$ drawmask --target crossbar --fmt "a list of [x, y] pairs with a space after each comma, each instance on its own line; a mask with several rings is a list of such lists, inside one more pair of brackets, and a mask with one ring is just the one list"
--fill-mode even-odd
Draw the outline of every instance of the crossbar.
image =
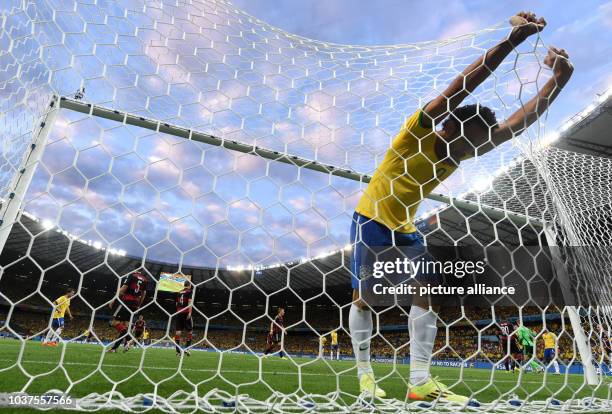
[[[363, 183], [370, 183], [371, 176], [331, 165], [293, 155], [238, 141], [221, 138], [207, 133], [165, 122], [81, 101], [61, 96], [59, 100], [62, 108], [117, 122], [171, 135], [214, 146], [219, 146], [234, 151], [259, 156], [266, 159], [293, 165], [299, 167], [332, 175]], [[471, 201], [448, 196], [433, 192], [424, 197], [430, 200], [443, 203], [471, 213], [483, 213], [495, 220], [503, 220], [507, 219], [519, 226], [530, 225], [540, 228], [545, 224], [540, 219]]]

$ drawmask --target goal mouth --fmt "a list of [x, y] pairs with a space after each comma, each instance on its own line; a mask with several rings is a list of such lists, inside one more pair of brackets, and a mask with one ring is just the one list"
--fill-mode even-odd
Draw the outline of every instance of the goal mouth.
[[[610, 378], [612, 374], [612, 296], [609, 289], [612, 162], [601, 146], [569, 137], [604, 116], [610, 106], [610, 92], [556, 133], [546, 129], [547, 110], [530, 126], [484, 154], [494, 132], [487, 120], [493, 111], [500, 121], [521, 112], [555, 75], [547, 65], [546, 30], [508, 48], [507, 57], [472, 91], [462, 87], [468, 116], [449, 111], [461, 133], [451, 142], [443, 141], [435, 121], [430, 129], [423, 108], [472, 63], [518, 30], [505, 24], [445, 40], [401, 45], [339, 45], [296, 36], [257, 20], [225, 1], [209, 0], [142, 2], [26, 1], [0, 6], [0, 143], [0, 406], [88, 411], [243, 412], [610, 412]], [[458, 291], [425, 304], [416, 301], [438, 295], [431, 289], [417, 298], [396, 291], [373, 303], [359, 290], [374, 278], [371, 255], [404, 244], [415, 249], [480, 249], [503, 288], [526, 286], [522, 297], [480, 295], [468, 304], [456, 302]], [[472, 125], [489, 125], [485, 144], [470, 135]], [[451, 148], [455, 141], [473, 146], [455, 163]], [[364, 197], [372, 200], [370, 217], [360, 205]], [[427, 401], [406, 401], [410, 383], [412, 395]], [[475, 288], [483, 279], [464, 277]], [[363, 240], [375, 233], [381, 240]]]

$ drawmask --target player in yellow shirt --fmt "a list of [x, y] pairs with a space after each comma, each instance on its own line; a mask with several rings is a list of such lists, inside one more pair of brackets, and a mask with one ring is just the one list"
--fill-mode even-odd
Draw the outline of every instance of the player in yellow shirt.
[[556, 357], [557, 351], [557, 336], [552, 332], [546, 330], [542, 335], [544, 343], [544, 361], [548, 368], [552, 362], [552, 364], [555, 370], [555, 374], [560, 375], [560, 371], [559, 364]]
[[319, 357], [322, 358], [324, 357], [324, 353], [325, 347], [327, 343], [327, 339], [326, 336], [321, 336], [319, 339]]
[[57, 341], [61, 340], [61, 333], [64, 327], [64, 318], [66, 313], [72, 321], [73, 317], [70, 311], [70, 301], [76, 292], [74, 288], [69, 288], [64, 295], [56, 299], [53, 303], [53, 309], [51, 325], [44, 340], [43, 339], [42, 345], [49, 346], [57, 346]]
[[83, 337], [85, 342], [87, 343], [94, 337], [93, 332], [93, 330], [87, 329], [83, 332], [82, 337]]
[[333, 361], [334, 357], [334, 351], [336, 354], [336, 359], [339, 360], [339, 353], [338, 338], [338, 334], [336, 330], [335, 330], [331, 332], [331, 347], [330, 356]]
[[[360, 289], [368, 288], [375, 255], [371, 253], [373, 249], [388, 246], [405, 246], [424, 251], [423, 237], [416, 230], [414, 220], [421, 201], [454, 172], [463, 160], [486, 153], [506, 141], [519, 135], [542, 115], [570, 78], [573, 70], [565, 51], [551, 47], [544, 63], [552, 69], [553, 75], [541, 88], [537, 94], [504, 122], [498, 123], [494, 113], [488, 108], [478, 105], [459, 106], [463, 100], [493, 73], [515, 47], [532, 35], [544, 29], [546, 22], [532, 13], [520, 13], [527, 23], [514, 27], [509, 35], [468, 66], [442, 93], [412, 114], [403, 125], [363, 194], [354, 213], [350, 236], [352, 246], [351, 263], [353, 301], [349, 314], [349, 326], [361, 392], [381, 398], [387, 394], [377, 385], [370, 362], [370, 346], [373, 324], [370, 306], [361, 298]], [[459, 403], [465, 405], [478, 403], [454, 393], [430, 375], [430, 363], [437, 330], [437, 313], [427, 302], [428, 298], [414, 298], [409, 315], [410, 353], [410, 371], [408, 399]]]

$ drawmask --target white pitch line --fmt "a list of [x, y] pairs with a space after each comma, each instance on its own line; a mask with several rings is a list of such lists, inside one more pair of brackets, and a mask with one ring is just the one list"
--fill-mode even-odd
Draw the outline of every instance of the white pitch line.
[[[493, 380], [470, 378], [465, 378], [461, 382], [496, 383], [529, 384], [542, 384], [542, 381], [521, 381], [498, 379]], [[79, 350], [79, 352], [85, 350], [92, 352], [100, 353], [101, 349], [93, 349], [101, 346], [98, 344], [88, 344], [76, 342], [66, 342], [66, 344], [72, 347], [74, 345], [79, 346], [88, 345]], [[207, 358], [218, 358], [221, 353], [199, 349], [194, 349], [198, 355]], [[271, 374], [289, 376], [297, 376], [298, 372], [261, 371], [261, 374]], [[553, 376], [550, 373], [547, 378], [547, 382], [556, 383], [560, 383], [564, 382], [565, 375], [557, 376]], [[139, 368], [139, 366], [131, 365], [102, 364], [102, 367], [126, 368]], [[197, 372], [211, 372], [216, 373], [220, 370], [187, 368], [183, 367], [181, 370]], [[259, 374], [259, 371], [249, 370], [231, 370], [225, 369], [224, 372], [231, 373], [242, 373]], [[143, 366], [144, 369], [159, 370], [177, 370], [173, 367]], [[64, 362], [64, 364], [69, 365], [97, 366], [99, 364], [78, 362]], [[272, 357], [265, 359], [266, 363], [280, 363], [285, 364], [285, 361], [279, 358]], [[148, 347], [146, 352], [157, 351], [166, 351], [172, 349], [163, 347]], [[305, 376], [329, 376], [329, 373], [315, 373], [301, 372]], [[22, 362], [33, 363], [54, 364], [50, 361], [36, 360], [25, 360]], [[334, 364], [339, 364], [347, 365], [355, 362], [351, 360], [342, 360], [340, 361], [330, 361]], [[1, 346], [21, 346], [21, 342], [14, 342], [4, 343], [0, 342]], [[456, 377], [450, 378], [440, 376], [440, 378], [452, 382], [458, 381]], [[247, 355], [229, 351], [224, 355]], [[374, 362], [375, 365], [390, 366], [390, 363]], [[385, 380], [402, 381], [401, 379], [394, 376]], [[580, 376], [582, 379], [582, 374], [569, 374], [570, 381], [575, 376]], [[612, 382], [612, 378], [605, 378], [603, 382]], [[0, 359], [0, 361], [7, 362], [13, 362], [13, 360], [5, 359]], [[453, 368], [449, 367], [432, 366], [432, 368]], [[396, 367], [406, 367], [409, 365], [399, 364]], [[312, 360], [312, 358], [302, 357], [295, 358]], [[352, 375], [350, 374], [335, 374], [338, 375]], [[500, 369], [501, 375], [505, 375]], [[143, 350], [141, 348], [134, 351]], [[527, 373], [526, 375], [530, 375], [533, 373]]]
[[[497, 379], [493, 380], [470, 378], [466, 378], [461, 381], [467, 383], [474, 382], [485, 383], [539, 384], [542, 384], [542, 381], [521, 381]], [[248, 370], [235, 370], [223, 369], [222, 373], [255, 374], [269, 374], [287, 376], [298, 376], [297, 372], [260, 371]], [[143, 366], [142, 369], [149, 370], [183, 371], [202, 372], [221, 373], [220, 370], [202, 368], [202, 369], [189, 368], [183, 367], [179, 369], [170, 367], [148, 366]], [[127, 369], [140, 369], [141, 367], [136, 365], [116, 364], [109, 364], [105, 363], [100, 367], [105, 368], [109, 367]], [[88, 366], [98, 367], [98, 364], [81, 362], [68, 362], [64, 361], [63, 365]], [[57, 365], [57, 363], [52, 361], [36, 360], [22, 360], [23, 363], [32, 363], [52, 365]], [[331, 374], [319, 373], [314, 373], [302, 372], [301, 376], [328, 376]], [[393, 376], [382, 381], [393, 381], [404, 382], [402, 379]], [[559, 380], [563, 380], [564, 376], [554, 377], [549, 375], [547, 382], [552, 379]], [[447, 380], [450, 382], [456, 382], [458, 378], [447, 378], [441, 377], [442, 380]], [[13, 360], [7, 359], [0, 359], [1, 362], [14, 362]], [[560, 383], [564, 381], [549, 381], [552, 383]], [[343, 376], [348, 374], [339, 374]]]

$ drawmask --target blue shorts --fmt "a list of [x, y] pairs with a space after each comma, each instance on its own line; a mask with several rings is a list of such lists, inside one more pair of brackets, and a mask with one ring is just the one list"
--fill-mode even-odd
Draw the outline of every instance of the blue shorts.
[[376, 260], [376, 255], [372, 253], [371, 248], [390, 246], [403, 246], [416, 247], [418, 251], [424, 251], [424, 242], [421, 234], [417, 232], [409, 233], [403, 233], [391, 230], [382, 224], [360, 214], [355, 212], [353, 216], [350, 233], [350, 241], [352, 248], [351, 260], [350, 261], [352, 285], [352, 289], [360, 289], [359, 283], [361, 279], [367, 277], [368, 272], [366, 268], [372, 266], [372, 262]]
[[332, 343], [331, 348], [333, 351], [337, 351], [338, 350], [338, 346], [337, 344], [333, 344]]
[[544, 350], [544, 360], [545, 362], [549, 362], [553, 360], [555, 357], [555, 349], [553, 348], [548, 348]]
[[60, 318], [54, 318], [52, 319], [52, 323], [51, 325], [53, 329], [64, 328], [64, 318], [62, 317]]

